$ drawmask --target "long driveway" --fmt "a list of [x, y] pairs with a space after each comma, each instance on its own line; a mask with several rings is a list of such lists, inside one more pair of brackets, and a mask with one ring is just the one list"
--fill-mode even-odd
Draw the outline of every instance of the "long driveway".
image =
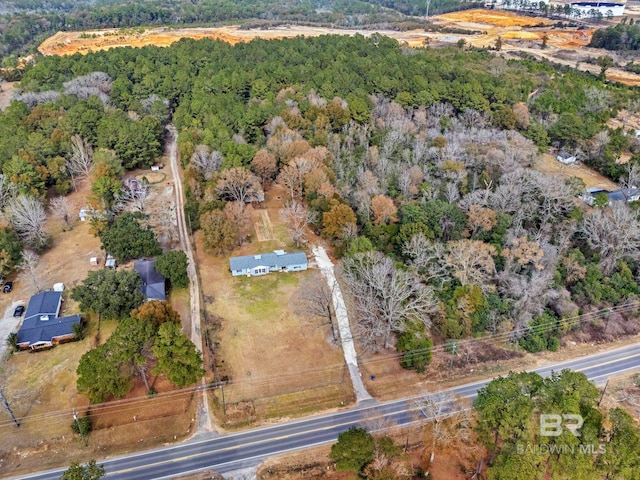
[[335, 276], [333, 265], [324, 248], [320, 246], [315, 246], [312, 250], [316, 259], [317, 264], [326, 280], [330, 291], [331, 291], [338, 327], [340, 338], [345, 359], [349, 371], [357, 401], [374, 400], [368, 392], [362, 380], [357, 360], [357, 355], [354, 344], [346, 307], [340, 287]]
[[[199, 280], [196, 269], [196, 265], [185, 219], [183, 188], [178, 164], [177, 133], [173, 124], [166, 127], [167, 132], [166, 145], [166, 153], [169, 159], [173, 180], [176, 203], [177, 224], [181, 250], [185, 252], [188, 261], [187, 272], [189, 277], [191, 340], [199, 351], [203, 352], [201, 329], [201, 312]], [[198, 415], [198, 431], [212, 431], [211, 418], [206, 390], [202, 389]], [[201, 385], [205, 386], [204, 377], [201, 381]]]
[[[352, 426], [365, 424], [377, 416], [385, 418], [384, 424], [408, 425], [419, 421], [418, 408], [415, 403], [416, 397], [374, 404], [369, 403], [338, 412], [228, 435], [215, 436], [211, 433], [203, 436], [198, 440], [107, 460], [98, 460], [106, 468], [106, 479], [129, 480], [161, 479], [206, 469], [216, 470], [224, 474], [255, 466], [269, 457], [336, 441], [338, 434], [345, 431]], [[541, 375], [547, 376], [553, 371], [559, 371], [566, 368], [585, 373], [592, 381], [601, 381], [612, 375], [640, 368], [640, 343], [604, 352], [536, 369]], [[491, 380], [483, 380], [450, 389], [456, 396], [474, 399], [477, 391]], [[22, 479], [53, 480], [59, 478], [63, 469], [43, 473], [21, 476]]]

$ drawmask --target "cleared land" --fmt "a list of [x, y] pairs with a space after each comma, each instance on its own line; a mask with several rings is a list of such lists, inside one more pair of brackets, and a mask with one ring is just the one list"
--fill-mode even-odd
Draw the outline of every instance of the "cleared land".
[[580, 164], [566, 165], [558, 162], [554, 156], [549, 154], [544, 154], [539, 157], [534, 164], [534, 168], [539, 171], [549, 174], [559, 175], [568, 178], [573, 177], [577, 177], [584, 181], [586, 188], [599, 187], [608, 190], [617, 190], [619, 187], [615, 182], [584, 165]]

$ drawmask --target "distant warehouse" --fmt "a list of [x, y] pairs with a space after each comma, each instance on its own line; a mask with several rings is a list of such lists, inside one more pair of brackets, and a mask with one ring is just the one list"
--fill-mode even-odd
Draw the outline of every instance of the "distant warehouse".
[[587, 17], [594, 16], [594, 13], [600, 13], [603, 17], [612, 16], [623, 16], [625, 8], [625, 3], [601, 2], [573, 2], [571, 5], [572, 9], [579, 11], [582, 17]]

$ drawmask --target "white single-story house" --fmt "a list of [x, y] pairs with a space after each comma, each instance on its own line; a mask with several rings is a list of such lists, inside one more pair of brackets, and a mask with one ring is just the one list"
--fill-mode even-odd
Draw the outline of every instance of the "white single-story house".
[[31, 297], [21, 326], [17, 333], [17, 346], [21, 349], [36, 349], [52, 347], [56, 344], [72, 340], [75, 335], [73, 326], [82, 322], [80, 314], [66, 317], [58, 317], [62, 302], [62, 294], [58, 291], [45, 291]]
[[265, 275], [271, 272], [285, 272], [302, 271], [307, 269], [307, 258], [305, 252], [295, 252], [287, 253], [282, 250], [276, 250], [272, 252], [254, 255], [235, 257], [230, 258], [230, 268], [232, 276], [238, 276], [242, 275], [251, 276]]

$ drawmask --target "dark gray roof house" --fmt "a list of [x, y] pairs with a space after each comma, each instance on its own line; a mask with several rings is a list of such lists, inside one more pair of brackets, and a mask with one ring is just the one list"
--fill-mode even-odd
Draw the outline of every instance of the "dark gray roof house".
[[82, 316], [76, 315], [65, 317], [58, 317], [62, 301], [62, 292], [47, 291], [34, 295], [30, 300], [22, 324], [17, 334], [17, 346], [22, 349], [36, 349], [50, 347], [56, 344], [74, 338], [73, 325], [80, 324]]
[[141, 288], [142, 293], [146, 296], [148, 300], [166, 300], [165, 285], [165, 277], [156, 271], [154, 267], [156, 263], [155, 259], [151, 260], [141, 259], [134, 263], [134, 268], [142, 280], [143, 284]]
[[230, 258], [230, 269], [233, 276], [245, 275], [250, 276], [264, 275], [273, 271], [284, 272], [301, 271], [307, 269], [307, 258], [305, 252], [298, 252], [286, 253], [282, 250], [275, 250], [274, 252]]
[[640, 190], [636, 188], [626, 188], [610, 191], [600, 188], [591, 188], [586, 190], [587, 193], [581, 198], [590, 205], [593, 205], [596, 195], [603, 193], [607, 196], [609, 204], [613, 202], [625, 202], [630, 203], [640, 200]]

